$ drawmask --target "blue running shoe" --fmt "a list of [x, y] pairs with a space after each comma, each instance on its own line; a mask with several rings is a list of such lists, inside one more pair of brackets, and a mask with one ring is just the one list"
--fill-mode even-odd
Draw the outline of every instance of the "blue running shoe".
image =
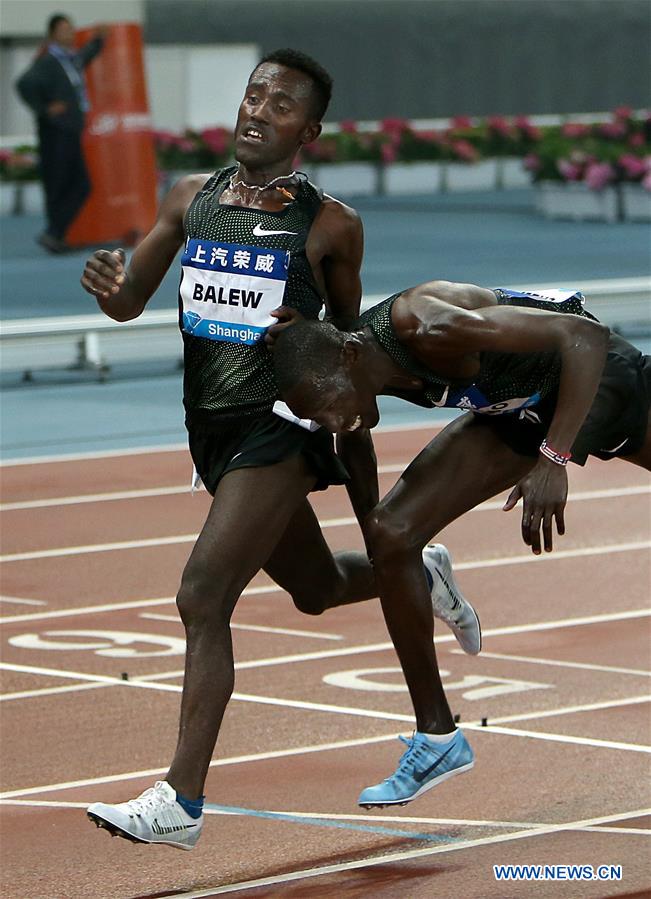
[[461, 730], [457, 730], [448, 743], [433, 743], [422, 733], [416, 731], [411, 739], [399, 738], [408, 748], [401, 757], [396, 772], [381, 783], [367, 788], [359, 795], [358, 804], [365, 808], [371, 808], [397, 804], [404, 805], [450, 777], [471, 769], [474, 764], [474, 754]]

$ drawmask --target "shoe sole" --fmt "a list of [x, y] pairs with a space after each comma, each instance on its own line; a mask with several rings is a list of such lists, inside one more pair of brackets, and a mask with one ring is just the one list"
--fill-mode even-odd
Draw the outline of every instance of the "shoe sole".
[[165, 845], [188, 851], [195, 847], [170, 841], [152, 841], [143, 839], [132, 834], [110, 821], [99, 816], [92, 812], [87, 812], [87, 816], [98, 828], [107, 830], [113, 837], [120, 837], [136, 844], [159, 845]]
[[432, 562], [435, 570], [444, 584], [449, 585], [449, 590], [459, 598], [470, 611], [474, 619], [479, 637], [479, 644], [477, 650], [464, 644], [463, 636], [464, 631], [452, 624], [448, 624], [461, 648], [466, 654], [477, 655], [481, 652], [482, 644], [482, 635], [480, 619], [473, 605], [467, 600], [459, 589], [454, 578], [450, 556], [445, 546], [438, 544], [432, 544], [427, 547], [437, 551], [442, 560], [440, 563]]
[[403, 806], [420, 797], [429, 790], [455, 775], [463, 773], [473, 768], [475, 763], [473, 759], [473, 761], [465, 765], [443, 774], [427, 783], [411, 796], [406, 798], [365, 803], [358, 802], [359, 806], [366, 809], [378, 808], [382, 808], [393, 805], [398, 805]]

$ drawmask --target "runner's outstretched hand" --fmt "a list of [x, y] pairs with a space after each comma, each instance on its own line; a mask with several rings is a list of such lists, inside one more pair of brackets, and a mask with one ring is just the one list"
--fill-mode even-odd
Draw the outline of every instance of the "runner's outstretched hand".
[[522, 536], [525, 543], [532, 548], [534, 554], [541, 554], [540, 526], [542, 525], [545, 552], [551, 552], [553, 548], [552, 535], [552, 522], [555, 517], [557, 533], [562, 536], [565, 532], [564, 513], [568, 493], [567, 474], [565, 467], [541, 457], [530, 472], [515, 485], [502, 510], [509, 511], [515, 507], [519, 499], [523, 499], [522, 520]]

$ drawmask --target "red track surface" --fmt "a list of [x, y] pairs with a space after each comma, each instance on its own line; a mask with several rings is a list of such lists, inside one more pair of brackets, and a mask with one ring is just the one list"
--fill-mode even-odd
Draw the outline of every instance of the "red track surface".
[[[236, 695], [229, 707], [206, 789], [209, 803], [241, 811], [211, 810], [201, 841], [192, 854], [112, 840], [88, 822], [82, 809], [94, 800], [120, 801], [138, 794], [164, 773], [174, 747], [183, 660], [182, 632], [173, 601], [180, 573], [207, 509], [207, 496], [161, 490], [182, 486], [190, 479], [187, 454], [173, 452], [4, 467], [4, 504], [2, 768], [2, 896], [14, 899], [53, 899], [236, 895], [256, 897], [462, 897], [569, 897], [650, 896], [649, 661], [649, 477], [619, 461], [572, 470], [566, 534], [552, 555], [535, 560], [520, 542], [518, 513], [503, 514], [495, 502], [468, 515], [440, 536], [453, 552], [459, 582], [481, 612], [485, 638], [481, 657], [461, 655], [447, 630], [437, 630], [439, 660], [454, 711], [460, 713], [478, 760], [473, 772], [445, 783], [408, 807], [368, 813], [355, 805], [359, 789], [391, 773], [401, 749], [394, 735], [411, 730], [410, 706], [376, 601], [307, 619], [262, 574], [254, 580], [235, 611]], [[622, 881], [497, 882], [492, 871], [495, 864], [622, 865]], [[343, 491], [335, 488], [313, 499], [333, 549], [361, 546]], [[384, 491], [429, 435], [423, 429], [376, 436]], [[285, 818], [253, 816], [245, 810], [283, 812]], [[151, 495], [122, 496], [147, 489]]]

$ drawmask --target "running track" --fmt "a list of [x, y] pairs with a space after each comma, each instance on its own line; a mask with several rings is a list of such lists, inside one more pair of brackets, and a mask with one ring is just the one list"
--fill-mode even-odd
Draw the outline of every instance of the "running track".
[[[597, 897], [650, 895], [649, 842], [651, 827], [649, 702], [650, 480], [645, 472], [618, 462], [572, 469], [566, 534], [553, 554], [535, 559], [520, 542], [518, 513], [503, 514], [498, 499], [471, 513], [444, 532], [461, 584], [480, 610], [484, 628], [484, 651], [477, 659], [462, 655], [444, 627], [437, 630], [438, 653], [450, 699], [477, 753], [475, 770], [445, 783], [408, 807], [371, 812], [356, 807], [358, 791], [393, 771], [400, 749], [395, 735], [411, 731], [410, 707], [376, 601], [310, 618], [297, 614], [288, 598], [261, 574], [250, 584], [235, 613], [236, 687], [207, 783], [209, 812], [201, 841], [192, 853], [115, 841], [89, 824], [82, 809], [93, 800], [118, 801], [135, 796], [165, 772], [175, 741], [183, 656], [182, 632], [173, 599], [182, 568], [208, 507], [207, 495], [188, 493], [189, 461], [185, 452], [164, 451], [4, 466], [2, 617], [2, 896], [12, 899], [121, 899], [239, 895], [254, 897], [410, 897]], [[622, 881], [496, 883], [492, 864], [622, 865]], [[383, 493], [429, 435], [415, 427], [376, 435]], [[362, 546], [343, 489], [314, 496], [315, 505], [333, 549]]]

